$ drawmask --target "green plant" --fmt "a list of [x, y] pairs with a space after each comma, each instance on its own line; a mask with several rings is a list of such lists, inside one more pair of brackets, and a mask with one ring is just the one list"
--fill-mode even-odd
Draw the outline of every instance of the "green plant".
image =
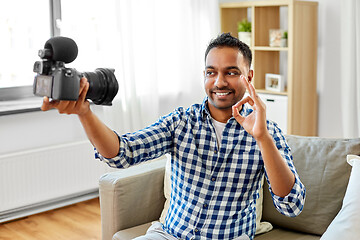
[[251, 32], [251, 21], [250, 23], [247, 19], [243, 19], [243, 20], [237, 23], [238, 31], [239, 32]]
[[282, 38], [284, 39], [288, 39], [288, 33], [289, 32], [285, 31], [284, 30]]

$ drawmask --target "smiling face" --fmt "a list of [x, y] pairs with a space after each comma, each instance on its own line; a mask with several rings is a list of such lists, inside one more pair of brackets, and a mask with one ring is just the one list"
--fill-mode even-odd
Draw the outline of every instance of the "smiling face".
[[247, 78], [249, 82], [252, 80], [252, 70], [249, 70], [249, 65], [241, 53], [237, 48], [227, 47], [215, 47], [210, 50], [206, 58], [206, 67], [204, 72], [205, 80], [204, 82], [205, 86], [205, 90], [208, 97], [208, 107], [212, 117], [219, 121], [225, 122], [232, 116], [232, 106], [242, 99], [246, 89], [241, 80], [240, 76], [243, 75]]

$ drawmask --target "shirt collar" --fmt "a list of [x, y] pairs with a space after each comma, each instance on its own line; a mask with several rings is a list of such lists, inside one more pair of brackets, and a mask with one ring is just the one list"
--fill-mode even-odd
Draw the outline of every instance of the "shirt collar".
[[207, 115], [211, 116], [207, 105], [208, 99], [208, 97], [205, 97], [202, 103], [201, 107], [201, 111], [203, 119], [206, 119], [206, 116], [209, 116]]

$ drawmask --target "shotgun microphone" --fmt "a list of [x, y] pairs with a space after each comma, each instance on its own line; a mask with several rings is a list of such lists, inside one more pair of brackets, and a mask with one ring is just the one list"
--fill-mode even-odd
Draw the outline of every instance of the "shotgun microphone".
[[60, 61], [65, 63], [69, 63], [75, 60], [78, 54], [78, 49], [77, 45], [74, 40], [66, 37], [57, 36], [59, 37], [54, 37], [50, 39], [45, 43], [44, 48], [44, 49], [39, 50], [38, 54], [40, 58], [45, 59], [50, 59], [54, 61]]

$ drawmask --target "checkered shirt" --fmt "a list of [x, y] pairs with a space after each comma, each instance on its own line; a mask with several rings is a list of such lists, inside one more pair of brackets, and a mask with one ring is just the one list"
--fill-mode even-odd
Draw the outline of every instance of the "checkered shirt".
[[[124, 168], [159, 157], [167, 153], [171, 154], [171, 193], [170, 206], [165, 221], [164, 230], [180, 239], [233, 239], [243, 234], [249, 235], [250, 240], [254, 238], [256, 223], [255, 201], [259, 196], [259, 187], [264, 173], [268, 181], [260, 151], [253, 137], [246, 132], [240, 124], [233, 118], [228, 121], [223, 132], [220, 147], [217, 143], [215, 130], [207, 106], [207, 99], [201, 104], [196, 104], [187, 109], [179, 108], [168, 115], [161, 118], [154, 124], [142, 130], [129, 134], [119, 136], [120, 148], [118, 155], [111, 159], [104, 158], [96, 151], [96, 157], [104, 161], [111, 167]], [[295, 183], [290, 193], [284, 197], [277, 196], [270, 190], [276, 209], [282, 214], [292, 217], [297, 216], [302, 210], [305, 199], [305, 187], [301, 182], [292, 161], [290, 150], [282, 133], [275, 123], [267, 120], [267, 127], [284, 160], [295, 175]], [[243, 117], [248, 115], [252, 110], [244, 105], [240, 113]]]

